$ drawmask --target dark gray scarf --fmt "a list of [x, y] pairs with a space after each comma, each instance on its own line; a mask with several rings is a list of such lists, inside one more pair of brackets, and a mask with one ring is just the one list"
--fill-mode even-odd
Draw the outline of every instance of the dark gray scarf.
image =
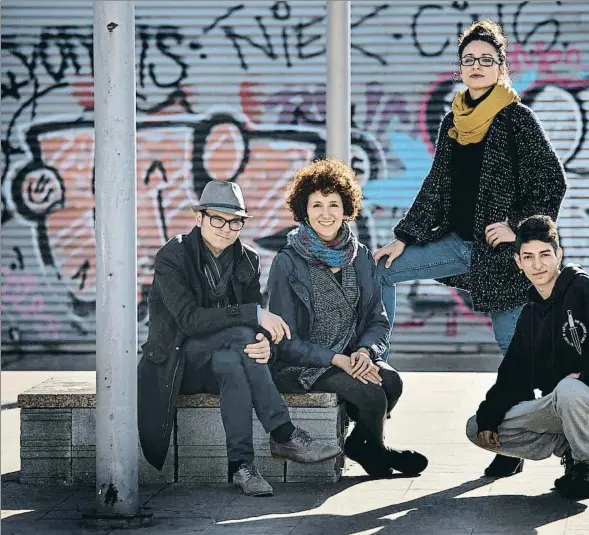
[[203, 261], [203, 270], [209, 288], [208, 295], [212, 307], [225, 307], [229, 306], [230, 290], [229, 286], [234, 267], [234, 249], [233, 245], [224, 250], [218, 257], [215, 257], [208, 248], [201, 237], [201, 257]]

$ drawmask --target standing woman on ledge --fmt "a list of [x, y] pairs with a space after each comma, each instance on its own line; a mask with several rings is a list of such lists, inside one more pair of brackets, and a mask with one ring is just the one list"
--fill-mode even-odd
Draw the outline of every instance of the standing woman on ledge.
[[[469, 290], [475, 311], [488, 313], [492, 320], [494, 335], [501, 351], [505, 354], [522, 307], [526, 300], [525, 291], [529, 283], [515, 263], [513, 244], [518, 223], [527, 217], [538, 214], [547, 215], [556, 220], [566, 189], [564, 170], [538, 119], [531, 109], [520, 103], [520, 97], [510, 85], [507, 63], [507, 41], [500, 26], [488, 20], [470, 24], [458, 40], [458, 55], [461, 79], [468, 88], [456, 94], [450, 111], [441, 121], [432, 167], [411, 207], [394, 228], [395, 239], [374, 254], [383, 290], [383, 302], [393, 326], [396, 300], [395, 284], [404, 281], [442, 278], [442, 283]], [[522, 471], [523, 460], [498, 456], [484, 472], [489, 476], [502, 477]]]

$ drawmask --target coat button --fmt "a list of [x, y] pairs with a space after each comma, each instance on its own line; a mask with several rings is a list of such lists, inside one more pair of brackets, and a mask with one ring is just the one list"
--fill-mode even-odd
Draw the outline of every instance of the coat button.
[[175, 351], [179, 351], [180, 348], [178, 347], [174, 348], [177, 350]]
[[309, 299], [306, 295], [304, 298], [305, 301], [308, 301]]

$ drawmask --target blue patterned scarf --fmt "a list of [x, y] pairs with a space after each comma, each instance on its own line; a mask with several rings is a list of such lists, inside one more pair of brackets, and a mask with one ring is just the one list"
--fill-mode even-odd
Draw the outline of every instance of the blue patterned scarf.
[[330, 242], [323, 241], [310, 226], [302, 222], [298, 227], [287, 234], [287, 243], [293, 247], [297, 253], [305, 259], [308, 263], [318, 265], [324, 265], [335, 268], [341, 268], [351, 264], [355, 260], [358, 250], [358, 240], [355, 234], [352, 232], [348, 223], [344, 222], [338, 234], [334, 240]]

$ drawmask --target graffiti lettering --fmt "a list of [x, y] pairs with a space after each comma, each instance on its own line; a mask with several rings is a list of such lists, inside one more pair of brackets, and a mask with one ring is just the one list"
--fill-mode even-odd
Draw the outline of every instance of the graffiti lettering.
[[[470, 12], [471, 4], [467, 1], [453, 1], [446, 6], [440, 3], [435, 3], [420, 5], [412, 17], [411, 28], [411, 33], [413, 44], [422, 57], [438, 57], [443, 55], [460, 34], [466, 25], [481, 18], [478, 12]], [[534, 37], [541, 33], [545, 44], [544, 52], [551, 50], [558, 44], [561, 36], [561, 24], [556, 15], [562, 3], [558, 0], [554, 1], [551, 9], [539, 10], [534, 8], [529, 1], [525, 0], [516, 5], [510, 20], [506, 23], [503, 3], [496, 3], [495, 8], [496, 15], [491, 17], [503, 26], [504, 30], [513, 36], [513, 41], [525, 47], [535, 42]], [[431, 28], [436, 26], [441, 16], [446, 16], [450, 20], [457, 20], [456, 26], [451, 28], [452, 35], [432, 31]], [[545, 40], [548, 33], [549, 39]]]
[[578, 48], [569, 46], [563, 50], [558, 50], [550, 47], [549, 44], [540, 41], [536, 43], [536, 46], [531, 53], [524, 48], [520, 43], [515, 43], [511, 50], [509, 55], [510, 61], [510, 68], [517, 73], [528, 69], [536, 68], [540, 73], [550, 73], [554, 66], [563, 64], [572, 67], [580, 68], [584, 67], [581, 57], [581, 52]]
[[6, 98], [10, 97], [18, 101], [21, 97], [19, 90], [27, 85], [29, 81], [25, 80], [19, 82], [17, 81], [14, 72], [7, 72], [8, 83], [1, 83], [1, 98]]
[[15, 254], [16, 258], [16, 262], [11, 263], [10, 267], [14, 271], [19, 270], [21, 271], [25, 269], [24, 259], [21, 251], [20, 248], [15, 246], [12, 249]]
[[[313, 86], [291, 87], [283, 89], [268, 96], [263, 103], [266, 112], [271, 113], [277, 122], [296, 125], [326, 125], [326, 88], [324, 84], [317, 84]], [[408, 103], [400, 93], [386, 94], [379, 82], [375, 81], [367, 83], [364, 101], [364, 114], [361, 119], [357, 112], [359, 103], [352, 103], [352, 123], [354, 127], [372, 131], [378, 136], [384, 136], [393, 120], [397, 118], [400, 122], [408, 124], [410, 120], [408, 109]]]
[[[156, 46], [163, 56], [170, 58], [178, 67], [178, 71], [176, 77], [167, 82], [161, 81], [156, 73], [156, 63], [150, 62], [148, 68], [151, 79], [157, 87], [163, 88], [176, 87], [186, 78], [188, 65], [182, 59], [180, 55], [173, 53], [170, 49], [172, 45], [168, 44], [168, 40], [177, 45], [181, 45], [183, 41], [183, 36], [179, 33], [177, 28], [169, 26], [159, 27], [156, 33]], [[141, 87], [145, 87], [144, 82]]]
[[[140, 335], [145, 337], [148, 320], [147, 298], [153, 279], [155, 253], [170, 238], [193, 227], [195, 218], [190, 208], [211, 178], [239, 183], [253, 218], [242, 230], [240, 238], [260, 251], [262, 291], [276, 251], [283, 247], [294, 222], [284, 203], [286, 187], [298, 167], [326, 153], [325, 12], [323, 3], [276, 0], [219, 0], [194, 4], [197, 23], [153, 24], [152, 20], [180, 20], [179, 12], [168, 18], [152, 16], [167, 9], [150, 5], [150, 17], [139, 15], [137, 29], [137, 298]], [[407, 210], [432, 166], [433, 145], [442, 116], [447, 112], [459, 85], [452, 82], [450, 61], [431, 60], [450, 53], [457, 34], [472, 20], [487, 16], [503, 23], [511, 43], [512, 80], [524, 103], [536, 112], [568, 172], [569, 190], [561, 215], [562, 239], [569, 260], [586, 263], [586, 247], [578, 235], [589, 230], [587, 180], [589, 165], [587, 45], [570, 26], [572, 2], [567, 2], [567, 17], [557, 1], [484, 3], [461, 0], [427, 0], [403, 3], [409, 11], [390, 0], [352, 2], [352, 60], [357, 67], [353, 78], [351, 162], [363, 191], [364, 205], [353, 227], [363, 242], [373, 249], [391, 240], [391, 225]], [[94, 341], [96, 280], [92, 41], [92, 28], [65, 21], [62, 27], [12, 22], [13, 33], [2, 37], [3, 56], [1, 90], [3, 108], [2, 153], [2, 253], [1, 258], [3, 337], [13, 348], [58, 340], [63, 344]], [[467, 294], [424, 281], [398, 287], [398, 332], [405, 341], [438, 344], [449, 338], [455, 343], [494, 343], [487, 319], [472, 313]], [[404, 46], [390, 46], [404, 39]]]
[[[41, 34], [38, 49], [40, 59], [46, 73], [56, 82], [60, 82], [64, 79], [66, 72], [71, 71], [76, 74], [80, 74], [82, 69], [78, 47], [83, 46], [91, 56], [93, 46], [92, 40], [88, 39], [88, 35], [81, 35], [77, 33], [77, 29], [65, 27], [64, 28], [49, 29]], [[89, 62], [90, 70], [93, 62]]]
[[247, 35], [237, 33], [234, 27], [229, 25], [225, 25], [222, 27], [226, 35], [230, 40], [239, 58], [241, 66], [244, 70], [248, 70], [248, 64], [246, 61], [240, 41], [244, 41], [265, 54], [268, 59], [276, 59], [277, 55], [275, 54], [273, 44], [266, 27], [261, 16], [256, 16], [255, 19], [258, 26], [263, 36], [264, 44], [257, 42], [252, 38]]
[[[535, 23], [531, 29], [522, 36], [520, 32], [521, 16], [525, 8], [530, 2], [526, 0], [519, 5], [513, 19], [513, 33], [516, 41], [524, 46], [531, 42], [532, 37], [543, 28], [547, 26], [552, 26], [552, 40], [547, 45], [544, 51], [551, 50], [554, 45], [558, 42], [560, 34], [560, 23], [556, 18], [552, 17]], [[561, 2], [556, 2], [557, 6], [561, 4]]]
[[438, 11], [443, 11], [442, 7], [438, 5], [425, 5], [420, 7], [414, 16], [411, 27], [413, 42], [421, 55], [427, 57], [434, 57], [442, 55], [450, 43], [450, 41], [447, 37], [436, 50], [430, 51], [426, 50], [425, 43], [422, 43], [419, 31], [419, 27], [422, 17], [425, 12], [433, 10]]
[[[351, 23], [351, 31], [353, 32], [354, 29], [358, 28], [365, 22], [378, 16], [382, 12], [388, 9], [390, 6], [386, 4], [375, 7], [369, 14], [363, 16], [356, 21]], [[382, 65], [387, 65], [387, 62], [383, 56], [373, 52], [369, 51], [364, 47], [357, 44], [352, 41], [351, 48], [357, 50], [365, 56], [376, 60]]]

